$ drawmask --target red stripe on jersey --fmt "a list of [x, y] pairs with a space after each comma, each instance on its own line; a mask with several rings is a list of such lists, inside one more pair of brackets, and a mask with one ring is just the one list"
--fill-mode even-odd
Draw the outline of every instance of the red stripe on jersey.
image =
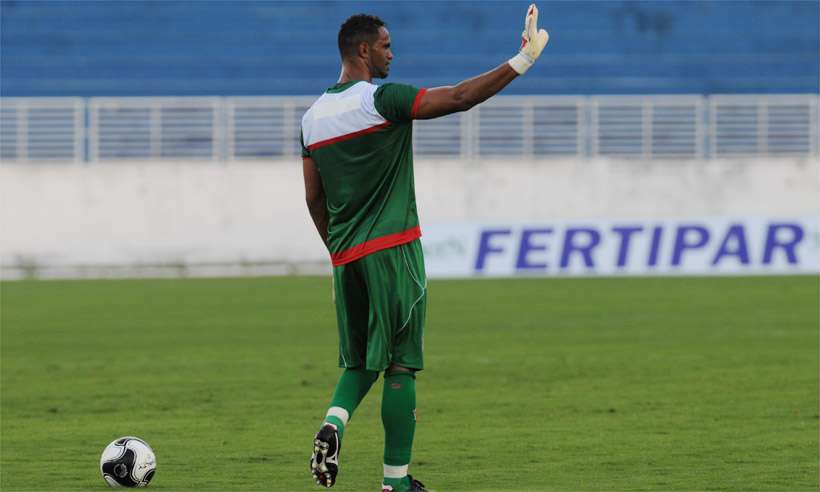
[[413, 241], [421, 236], [420, 226], [416, 227], [397, 233], [387, 235], [372, 239], [356, 245], [338, 253], [331, 254], [331, 259], [333, 266], [338, 266], [353, 262], [365, 256], [381, 250], [393, 247]]
[[374, 132], [391, 124], [388, 120], [382, 123], [365, 129], [317, 142], [308, 146], [307, 149], [310, 151], [329, 145], [361, 136]]
[[412, 105], [411, 112], [411, 119], [415, 119], [421, 100], [422, 96], [426, 93], [427, 89], [422, 87], [418, 92], [416, 96]]

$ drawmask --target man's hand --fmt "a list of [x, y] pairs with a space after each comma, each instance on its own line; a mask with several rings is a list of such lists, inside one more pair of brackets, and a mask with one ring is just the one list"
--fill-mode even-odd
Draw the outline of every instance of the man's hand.
[[509, 65], [520, 75], [523, 75], [534, 63], [538, 58], [549, 40], [549, 35], [547, 31], [543, 29], [538, 30], [537, 24], [538, 18], [538, 10], [535, 4], [531, 4], [528, 9], [525, 19], [525, 24], [519, 53], [508, 61]]
[[429, 89], [422, 95], [414, 119], [429, 119], [467, 110], [482, 102], [499, 92], [513, 80], [527, 70], [541, 54], [549, 39], [548, 33], [543, 28], [539, 31], [537, 27], [538, 11], [536, 6], [532, 3], [527, 12], [520, 51], [516, 56], [492, 70], [485, 73], [461, 82], [454, 86], [437, 87]]

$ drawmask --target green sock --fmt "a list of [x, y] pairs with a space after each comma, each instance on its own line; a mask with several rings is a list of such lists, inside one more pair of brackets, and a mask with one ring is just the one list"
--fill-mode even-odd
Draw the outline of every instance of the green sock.
[[392, 486], [395, 491], [406, 491], [409, 487], [409, 479], [407, 475], [407, 469], [410, 461], [415, 428], [415, 408], [416, 404], [415, 375], [410, 372], [394, 372], [385, 376], [382, 404], [382, 419], [385, 432], [384, 467], [384, 484]]
[[332, 424], [336, 426], [338, 430], [340, 440], [343, 436], [345, 427], [352, 414], [367, 393], [371, 386], [378, 378], [378, 372], [365, 370], [360, 368], [353, 369], [345, 369], [338, 382], [324, 421]]

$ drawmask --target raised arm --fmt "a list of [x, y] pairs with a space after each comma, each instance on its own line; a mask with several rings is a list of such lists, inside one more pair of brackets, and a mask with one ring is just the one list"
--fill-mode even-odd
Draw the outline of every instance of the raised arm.
[[326, 202], [326, 196], [323, 187], [320, 175], [315, 163], [311, 157], [303, 157], [303, 166], [306, 200], [310, 215], [323, 242], [327, 247], [328, 229], [328, 214]]
[[418, 107], [415, 112], [415, 119], [430, 119], [453, 113], [467, 110], [496, 94], [519, 75], [523, 75], [534, 63], [540, 55], [549, 40], [549, 35], [544, 29], [538, 30], [537, 24], [538, 16], [538, 9], [533, 3], [528, 9], [525, 19], [525, 25], [522, 34], [522, 42], [519, 53], [507, 62], [488, 72], [461, 82], [454, 86], [438, 87], [427, 90], [421, 97]]
[[461, 111], [466, 111], [497, 93], [519, 75], [508, 63], [504, 63], [493, 70], [461, 82], [454, 86], [447, 86], [428, 89], [421, 97], [418, 108], [415, 114], [415, 119], [430, 119]]

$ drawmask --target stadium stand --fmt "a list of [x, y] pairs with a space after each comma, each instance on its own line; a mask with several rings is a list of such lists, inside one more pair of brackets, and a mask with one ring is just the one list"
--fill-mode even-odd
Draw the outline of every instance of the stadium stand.
[[[3, 96], [30, 97], [35, 96], [284, 95], [317, 94], [336, 80], [338, 59], [334, 40], [339, 24], [350, 14], [364, 9], [383, 17], [391, 30], [397, 59], [390, 79], [426, 86], [445, 85], [488, 69], [515, 53], [523, 2], [474, 2], [465, 10], [450, 2], [204, 2], [182, 1], [132, 2], [52, 2], [3, 0], [0, 6], [0, 65]], [[740, 1], [596, 2], [549, 2], [542, 5], [543, 24], [553, 33], [548, 54], [539, 68], [509, 87], [504, 94], [818, 93], [819, 2]]]

